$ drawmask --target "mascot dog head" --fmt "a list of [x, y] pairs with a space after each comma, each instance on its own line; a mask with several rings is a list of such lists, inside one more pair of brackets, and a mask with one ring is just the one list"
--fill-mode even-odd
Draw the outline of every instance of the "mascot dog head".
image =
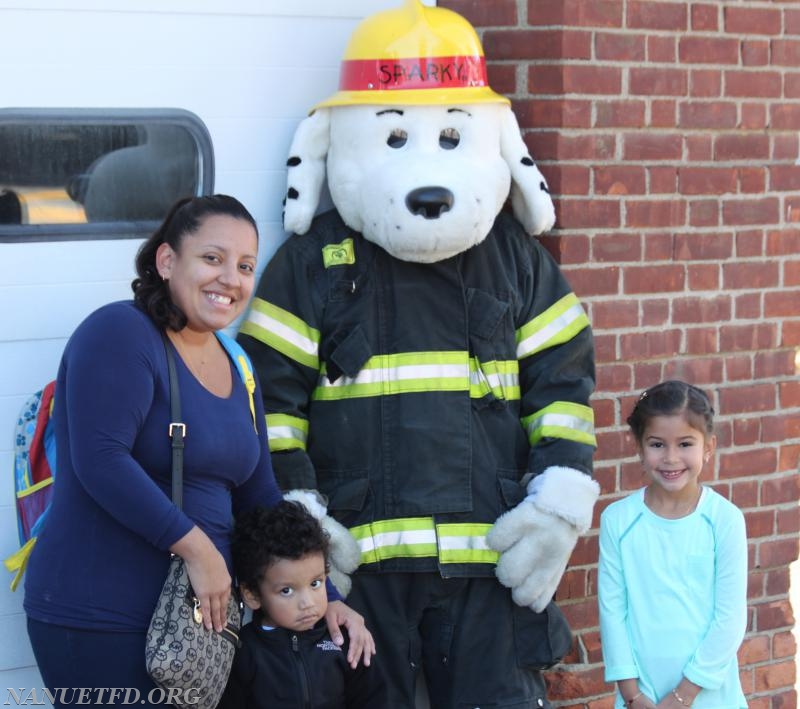
[[513, 212], [528, 233], [539, 234], [553, 227], [555, 216], [546, 181], [530, 157], [507, 99], [488, 88], [484, 55], [476, 32], [464, 18], [446, 9], [425, 7], [417, 0], [407, 0], [402, 8], [381, 12], [363, 21], [355, 30], [342, 63], [339, 92], [317, 106], [299, 126], [290, 149], [288, 185], [284, 211], [284, 228], [300, 234], [307, 232], [317, 208], [326, 172], [333, 203], [347, 225], [397, 258], [429, 264], [456, 255], [484, 240], [510, 192]]

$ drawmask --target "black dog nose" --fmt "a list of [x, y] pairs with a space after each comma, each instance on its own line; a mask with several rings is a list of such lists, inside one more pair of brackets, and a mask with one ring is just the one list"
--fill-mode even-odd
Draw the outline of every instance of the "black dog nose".
[[444, 213], [450, 210], [454, 201], [454, 196], [452, 192], [444, 187], [432, 186], [416, 188], [407, 194], [406, 201], [406, 206], [412, 214], [422, 216], [426, 219], [435, 219], [440, 217]]

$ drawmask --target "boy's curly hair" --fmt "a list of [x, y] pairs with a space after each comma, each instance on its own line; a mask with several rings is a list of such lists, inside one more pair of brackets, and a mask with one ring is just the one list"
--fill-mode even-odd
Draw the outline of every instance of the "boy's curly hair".
[[235, 573], [239, 583], [251, 590], [256, 590], [266, 571], [272, 564], [281, 559], [297, 560], [309, 554], [320, 552], [324, 557], [326, 574], [329, 569], [329, 537], [316, 518], [311, 515], [301, 503], [284, 500], [271, 508], [257, 507], [239, 515], [236, 520], [232, 540], [232, 551]]

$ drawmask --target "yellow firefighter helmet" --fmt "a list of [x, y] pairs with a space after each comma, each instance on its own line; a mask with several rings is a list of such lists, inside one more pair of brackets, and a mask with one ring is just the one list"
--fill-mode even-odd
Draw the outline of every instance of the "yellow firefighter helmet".
[[443, 8], [425, 6], [418, 0], [406, 0], [402, 7], [377, 13], [363, 20], [354, 30], [342, 60], [339, 91], [315, 107], [364, 104], [397, 105], [444, 105], [483, 103], [510, 103], [507, 98], [493, 91], [488, 85], [484, 53], [476, 32], [466, 19], [454, 12]]

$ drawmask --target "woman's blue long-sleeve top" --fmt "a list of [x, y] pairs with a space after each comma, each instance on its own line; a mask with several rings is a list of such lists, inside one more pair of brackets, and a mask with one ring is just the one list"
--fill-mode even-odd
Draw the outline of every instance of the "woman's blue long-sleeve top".
[[[747, 706], [739, 678], [737, 652], [745, 633], [747, 612], [747, 545], [744, 516], [736, 506], [710, 488], [705, 488], [695, 511], [681, 519], [665, 519], [653, 513], [645, 504], [642, 489], [610, 505], [601, 516], [598, 585], [600, 623], [606, 682], [637, 677], [640, 690], [656, 703], [665, 697], [684, 677], [703, 688], [694, 701], [692, 709], [739, 709]], [[616, 709], [624, 709], [624, 702], [618, 691]]]
[[57, 455], [57, 470], [52, 507], [27, 565], [24, 608], [32, 619], [73, 627], [118, 631], [145, 631], [164, 581], [169, 560], [168, 549], [196, 524], [210, 537], [231, 567], [230, 540], [234, 514], [256, 505], [272, 506], [281, 498], [270, 463], [261, 393], [255, 392], [257, 435], [250, 409], [248, 394], [235, 366], [231, 362], [232, 392], [228, 398], [217, 397], [203, 387], [176, 355], [183, 421], [186, 425], [183, 510], [171, 502], [171, 446], [167, 432], [170, 418], [169, 383], [164, 344], [152, 320], [131, 302], [117, 302], [98, 309], [79, 326], [65, 347], [57, 378], [54, 414]]

